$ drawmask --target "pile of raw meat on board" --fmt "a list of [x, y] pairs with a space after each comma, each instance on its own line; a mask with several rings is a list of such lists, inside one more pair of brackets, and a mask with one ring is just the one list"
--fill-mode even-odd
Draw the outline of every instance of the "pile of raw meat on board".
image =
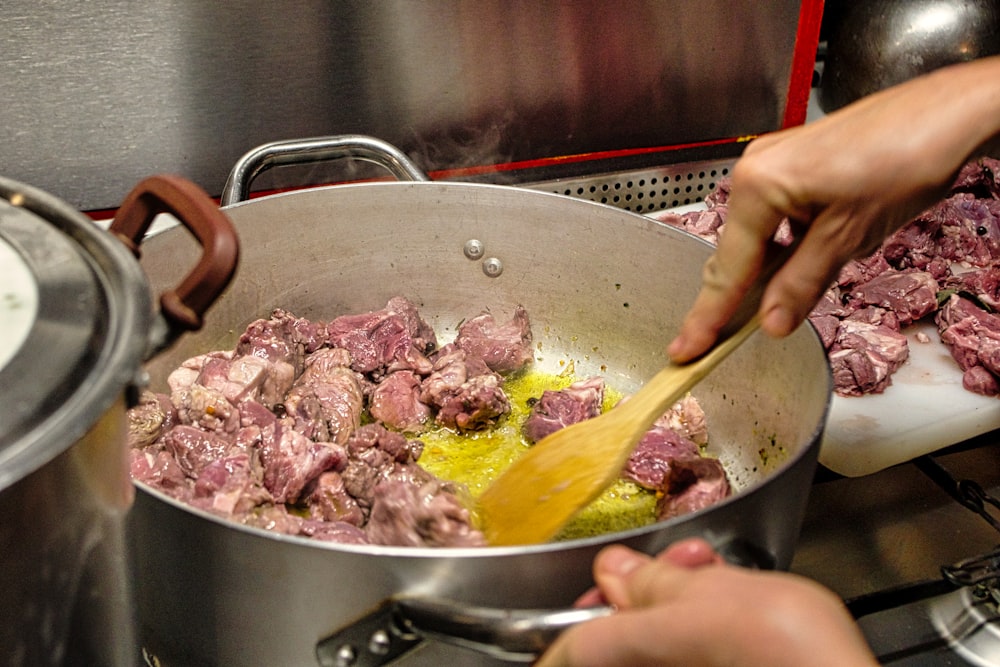
[[[946, 197], [891, 235], [873, 255], [849, 262], [809, 317], [827, 350], [837, 394], [848, 397], [882, 392], [890, 385], [892, 374], [908, 359], [909, 349], [904, 327], [923, 318], [933, 318], [941, 338], [962, 371], [964, 389], [990, 397], [1000, 394], [1000, 292], [1000, 160], [985, 158], [965, 165]], [[727, 178], [706, 200], [707, 210], [679, 214], [667, 212], [654, 216], [716, 243], [719, 232], [723, 233], [730, 185]], [[928, 342], [923, 335], [916, 337], [919, 344]]]
[[[395, 296], [383, 310], [339, 316], [328, 322], [305, 320], [280, 309], [248, 326], [234, 350], [210, 352], [187, 360], [168, 377], [169, 395], [144, 391], [138, 404], [128, 411], [132, 477], [190, 505], [237, 522], [282, 533], [342, 543], [412, 546], [480, 546], [486, 541], [471, 519], [467, 489], [436, 477], [417, 464], [424, 446], [415, 436], [428, 429], [445, 428], [461, 433], [491, 428], [511, 411], [502, 380], [532, 363], [532, 336], [527, 311], [519, 306], [509, 321], [499, 324], [489, 312], [463, 321], [453, 342], [439, 347], [434, 332], [410, 301]], [[694, 398], [686, 398], [666, 413], [647, 434], [624, 469], [622, 476], [658, 493], [661, 519], [693, 511], [728, 496], [730, 489], [720, 462], [699, 455], [708, 435], [704, 415]], [[604, 379], [595, 376], [538, 397], [522, 429], [526, 441], [534, 442], [550, 432], [600, 413], [604, 392]]]

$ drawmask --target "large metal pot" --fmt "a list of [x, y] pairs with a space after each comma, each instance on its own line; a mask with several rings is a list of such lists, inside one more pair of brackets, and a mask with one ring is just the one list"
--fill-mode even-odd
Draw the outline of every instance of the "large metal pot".
[[[806, 326], [785, 340], [754, 337], [695, 390], [710, 419], [710, 449], [724, 461], [739, 493], [713, 508], [654, 526], [596, 538], [538, 546], [471, 549], [426, 549], [322, 544], [231, 524], [183, 505], [141, 484], [130, 522], [142, 643], [164, 665], [370, 665], [427, 637], [445, 635], [449, 642], [499, 642], [496, 653], [529, 655], [546, 641], [491, 623], [516, 617], [496, 609], [563, 608], [590, 585], [591, 559], [601, 547], [616, 540], [651, 553], [684, 536], [705, 536], [733, 561], [768, 568], [787, 568], [798, 534], [830, 398], [831, 382], [823, 349], [812, 329]], [[696, 291], [710, 246], [691, 235], [630, 212], [566, 197], [501, 186], [424, 182], [380, 182], [324, 187], [264, 197], [223, 207], [239, 230], [243, 252], [239, 275], [217, 304], [211, 324], [147, 366], [156, 386], [186, 357], [212, 349], [231, 348], [248, 322], [280, 306], [300, 316], [322, 319], [380, 308], [395, 294], [411, 298], [445, 342], [463, 317], [487, 307], [499, 316], [523, 303], [532, 318], [539, 366], [558, 372], [571, 359], [579, 376], [598, 372], [623, 391], [634, 390], [665, 363], [664, 346]], [[368, 138], [349, 138], [276, 144], [252, 151], [234, 171], [225, 199], [243, 196], [249, 185], [241, 180], [275, 163], [333, 157], [358, 149], [366, 159], [381, 159], [398, 174], [420, 174], [396, 151]], [[147, 241], [144, 268], [155, 286], [177, 258], [183, 236], [168, 232]], [[484, 656], [434, 640], [403, 659], [416, 664], [484, 664]], [[525, 625], [544, 630], [579, 619], [556, 615]], [[384, 614], [338, 634], [390, 599]]]
[[[0, 319], [0, 539], [0, 663], [7, 665], [135, 665], [137, 650], [124, 541], [124, 517], [135, 493], [128, 476], [125, 411], [130, 391], [145, 382], [142, 362], [200, 320], [201, 314], [226, 285], [235, 268], [237, 246], [234, 230], [212, 200], [194, 184], [174, 177], [151, 177], [138, 185], [123, 204], [115, 229], [125, 244], [55, 197], [11, 180], [0, 179], [0, 273], [4, 287]], [[173, 211], [206, 249], [187, 286], [165, 292], [163, 312], [155, 316], [146, 279], [127, 246], [137, 247], [155, 212]], [[171, 316], [178, 307], [182, 319]], [[188, 300], [189, 288], [198, 296]]]

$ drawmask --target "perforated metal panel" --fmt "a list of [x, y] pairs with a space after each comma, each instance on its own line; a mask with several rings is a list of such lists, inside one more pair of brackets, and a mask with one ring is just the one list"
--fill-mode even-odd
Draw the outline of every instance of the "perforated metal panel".
[[639, 213], [649, 213], [659, 210], [692, 204], [701, 201], [714, 190], [721, 178], [728, 176], [735, 159], [684, 163], [636, 171], [608, 173], [572, 179], [561, 179], [530, 184], [525, 187], [604, 203]]

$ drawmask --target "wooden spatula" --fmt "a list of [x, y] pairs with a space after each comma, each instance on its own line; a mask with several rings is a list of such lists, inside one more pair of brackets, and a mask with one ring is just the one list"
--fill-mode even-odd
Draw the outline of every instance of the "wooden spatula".
[[633, 395], [602, 415], [568, 426], [545, 437], [519, 458], [479, 497], [479, 509], [490, 545], [510, 545], [538, 543], [551, 539], [569, 519], [617, 480], [634, 447], [657, 419], [681, 398], [759, 327], [759, 318], [755, 316], [734, 334], [718, 344], [703, 356], [686, 365], [667, 365]]
[[522, 545], [550, 540], [566, 522], [619, 478], [623, 467], [635, 446], [656, 420], [712, 370], [759, 327], [758, 308], [765, 284], [799, 244], [794, 242], [788, 247], [772, 244], [760, 274], [714, 347], [701, 357], [684, 365], [667, 365], [632, 396], [604, 414], [564, 428], [545, 437], [519, 458], [491, 484], [479, 498], [479, 511], [484, 531], [491, 545]]

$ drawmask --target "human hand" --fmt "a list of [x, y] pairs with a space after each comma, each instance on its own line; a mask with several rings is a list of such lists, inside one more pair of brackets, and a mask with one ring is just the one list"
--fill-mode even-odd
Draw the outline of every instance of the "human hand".
[[770, 281], [761, 301], [762, 329], [773, 336], [785, 336], [799, 326], [848, 260], [872, 253], [883, 239], [942, 197], [963, 164], [986, 143], [1000, 134], [1000, 56], [941, 69], [879, 92], [806, 125], [760, 137], [751, 143], [734, 167], [726, 223], [715, 253], [705, 265], [702, 288], [667, 353], [678, 363], [694, 359], [710, 347], [760, 271], [764, 251], [782, 219], [789, 218], [806, 232], [798, 249]]
[[619, 545], [606, 548], [595, 558], [594, 573], [598, 588], [582, 597], [579, 604], [592, 604], [602, 600], [617, 607], [614, 615], [580, 624], [564, 632], [537, 663], [536, 667], [606, 667], [617, 664], [632, 667], [708, 666], [825, 667], [872, 667], [878, 664], [840, 599], [827, 589], [809, 579], [785, 573], [750, 570], [726, 564], [703, 539], [687, 539], [673, 545], [654, 559]]

